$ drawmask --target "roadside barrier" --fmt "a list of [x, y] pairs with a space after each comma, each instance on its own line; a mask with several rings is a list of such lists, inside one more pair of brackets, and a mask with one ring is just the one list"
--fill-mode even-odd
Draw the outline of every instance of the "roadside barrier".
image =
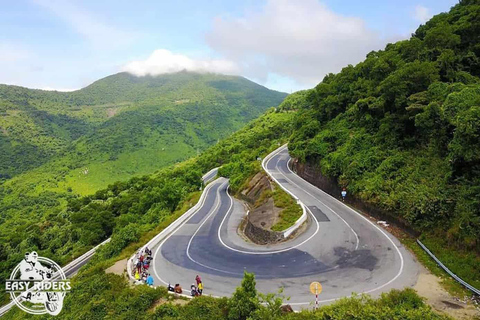
[[137, 253], [142, 252], [146, 248], [152, 249], [154, 247], [164, 239], [170, 234], [175, 231], [178, 226], [188, 219], [202, 206], [208, 190], [214, 185], [210, 183], [203, 191], [201, 196], [199, 200], [193, 207], [188, 210], [162, 231], [153, 238], [146, 244], [137, 250], [137, 252], [130, 257], [127, 262], [127, 272], [131, 280], [136, 281], [132, 274], [133, 266], [133, 261], [135, 260]]
[[418, 239], [417, 238], [417, 242], [420, 246], [430, 257], [434, 259], [437, 264], [446, 272], [451, 276], [458, 282], [471, 291], [480, 296], [480, 290], [477, 289], [460, 278], [447, 268], [430, 250]]

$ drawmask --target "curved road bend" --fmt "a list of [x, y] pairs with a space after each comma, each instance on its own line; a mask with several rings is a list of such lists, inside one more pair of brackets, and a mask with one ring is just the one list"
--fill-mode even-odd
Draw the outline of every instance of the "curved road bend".
[[256, 274], [258, 290], [265, 293], [278, 291], [280, 287], [284, 287], [284, 295], [290, 297], [289, 304], [306, 307], [314, 301], [314, 296], [309, 292], [308, 285], [313, 281], [322, 282], [323, 290], [319, 298], [321, 303], [326, 303], [342, 297], [349, 296], [352, 292], [377, 294], [396, 288], [415, 285], [419, 269], [411, 254], [391, 235], [350, 208], [299, 177], [288, 168], [289, 157], [287, 147], [280, 147], [266, 163], [267, 171], [296, 196], [309, 208], [309, 223], [305, 232], [295, 239], [281, 244], [261, 246], [243, 241], [237, 233], [237, 226], [246, 213], [243, 205], [228, 194], [228, 179], [220, 178], [210, 184], [203, 203], [194, 215], [167, 238], [153, 249], [154, 259], [152, 266], [156, 284], [164, 285], [178, 283], [188, 290], [197, 273], [202, 276], [206, 294], [217, 296], [230, 296], [240, 283], [245, 269]]

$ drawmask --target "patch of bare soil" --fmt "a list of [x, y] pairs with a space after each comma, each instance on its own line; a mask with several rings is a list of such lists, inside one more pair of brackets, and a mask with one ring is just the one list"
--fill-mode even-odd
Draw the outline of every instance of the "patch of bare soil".
[[280, 213], [282, 209], [275, 207], [273, 199], [269, 198], [266, 202], [259, 206], [255, 208], [251, 208], [251, 210], [248, 219], [249, 217], [250, 222], [257, 226], [267, 230], [270, 230], [272, 226], [276, 224], [279, 218]]
[[435, 310], [446, 314], [456, 319], [473, 319], [476, 317], [480, 317], [480, 311], [473, 306], [460, 301], [451, 296], [441, 285], [441, 279], [430, 273], [425, 268], [419, 275], [417, 283], [414, 287], [418, 294], [426, 299], [426, 302]]
[[118, 261], [112, 266], [106, 269], [105, 272], [107, 273], [111, 273], [119, 275], [124, 275], [122, 274], [126, 273], [127, 259], [123, 259]]
[[151, 308], [152, 311], [156, 309], [158, 307], [164, 304], [170, 303], [174, 305], [184, 305], [188, 303], [189, 301], [190, 300], [186, 299], [175, 298], [174, 295], [169, 295], [168, 298], [161, 298], [154, 302], [154, 303]]
[[110, 118], [114, 116], [118, 113], [119, 109], [120, 108], [108, 108], [106, 109], [107, 117], [108, 118]]

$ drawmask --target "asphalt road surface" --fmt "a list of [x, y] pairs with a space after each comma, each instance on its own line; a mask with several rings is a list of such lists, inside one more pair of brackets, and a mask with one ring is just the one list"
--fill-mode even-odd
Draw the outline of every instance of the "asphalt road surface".
[[286, 147], [280, 147], [266, 163], [266, 170], [308, 207], [309, 221], [305, 232], [293, 240], [276, 245], [262, 246], [244, 241], [236, 231], [246, 211], [242, 203], [232, 198], [228, 192], [228, 179], [218, 178], [205, 188], [206, 195], [199, 209], [172, 234], [153, 248], [154, 258], [152, 266], [155, 285], [179, 284], [188, 291], [198, 273], [204, 282], [204, 293], [216, 296], [230, 296], [241, 281], [244, 270], [256, 273], [257, 289], [262, 293], [276, 292], [283, 287], [283, 294], [290, 298], [289, 303], [298, 308], [311, 306], [315, 299], [309, 290], [309, 284], [314, 281], [321, 282], [323, 290], [319, 297], [320, 303], [327, 303], [342, 297], [350, 296], [352, 292], [376, 295], [394, 288], [401, 288], [414, 285], [419, 271], [418, 266], [410, 253], [389, 233], [346, 205], [305, 181], [290, 170], [288, 164], [290, 158]]

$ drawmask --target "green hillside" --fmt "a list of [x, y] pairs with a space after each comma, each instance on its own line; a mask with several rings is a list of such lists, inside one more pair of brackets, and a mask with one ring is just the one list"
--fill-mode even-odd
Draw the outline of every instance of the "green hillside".
[[[101, 319], [105, 318], [126, 319], [248, 319], [368, 319], [450, 319], [435, 313], [411, 288], [400, 291], [394, 290], [377, 300], [364, 295], [343, 299], [330, 306], [323, 307], [316, 311], [305, 310], [299, 313], [282, 313], [280, 307], [283, 302], [287, 302], [282, 295], [261, 295], [256, 291], [254, 275], [246, 273], [241, 287], [229, 298], [218, 299], [206, 296], [196, 298], [185, 304], [177, 305], [173, 296], [167, 294], [165, 287], [131, 286], [125, 277], [105, 272], [106, 268], [132, 255], [140, 245], [145, 243], [192, 206], [198, 199], [201, 173], [215, 166], [222, 165], [221, 174], [230, 177], [233, 189], [240, 190], [242, 185], [261, 168], [261, 162], [256, 158], [263, 157], [285, 142], [292, 133], [294, 112], [276, 112], [272, 110], [236, 133], [212, 147], [198, 157], [172, 167], [165, 168], [156, 174], [117, 183], [90, 196], [70, 200], [65, 214], [51, 215], [48, 221], [41, 221], [31, 226], [38, 232], [35, 236], [30, 234], [12, 250], [0, 252], [3, 258], [8, 256], [1, 265], [4, 277], [9, 271], [8, 266], [16, 264], [25, 248], [38, 248], [43, 255], [54, 257], [63, 263], [112, 234], [112, 241], [101, 248], [93, 260], [72, 279], [73, 289], [66, 297], [62, 316], [69, 319]], [[24, 319], [29, 315], [14, 307], [7, 315], [10, 319]], [[9, 243], [25, 237], [10, 234]]]
[[[124, 72], [104, 78], [80, 90], [72, 92], [52, 92], [12, 86], [0, 85], [0, 145], [3, 151], [0, 157], [0, 177], [10, 178], [53, 160], [54, 164], [46, 164], [48, 168], [63, 166], [61, 177], [66, 177], [68, 181], [63, 184], [82, 193], [90, 193], [116, 180], [128, 178], [135, 174], [151, 173], [153, 169], [185, 159], [238, 129], [245, 123], [261, 114], [269, 107], [277, 105], [284, 98], [285, 94], [270, 90], [241, 77], [181, 72], [153, 77], [137, 77]], [[89, 176], [79, 173], [87, 171]]]
[[480, 1], [462, 1], [449, 12], [437, 15], [424, 25], [420, 26], [410, 39], [387, 45], [385, 50], [368, 53], [366, 60], [355, 66], [347, 66], [339, 74], [326, 76], [322, 82], [306, 94], [292, 95], [285, 100], [286, 109], [292, 109], [290, 101], [305, 100], [298, 105], [294, 131], [289, 146], [292, 154], [303, 162], [320, 168], [322, 173], [347, 189], [349, 194], [401, 220], [423, 234], [421, 239], [456, 273], [478, 288], [480, 284], [480, 38]]
[[[11, 174], [16, 176], [0, 185], [0, 283], [26, 251], [32, 249], [63, 264], [111, 235], [112, 241], [100, 250], [93, 261], [72, 280], [75, 287], [65, 300], [65, 314], [71, 318], [182, 318], [233, 319], [250, 316], [254, 319], [281, 319], [278, 302], [272, 301], [265, 307], [259, 306], [251, 275], [246, 277], [249, 294], [239, 289], [232, 299], [196, 299], [182, 307], [169, 304], [155, 308], [155, 302], [165, 292], [143, 286], [131, 287], [124, 278], [103, 272], [115, 262], [129, 256], [198, 200], [201, 173], [222, 164], [219, 174], [230, 178], [232, 192], [240, 190], [245, 182], [261, 168], [257, 157], [263, 157], [283, 143], [288, 142], [291, 153], [303, 163], [315, 166], [325, 175], [348, 190], [348, 194], [401, 220], [422, 234], [422, 240], [455, 273], [478, 288], [480, 281], [480, 0], [463, 0], [448, 13], [437, 15], [416, 31], [410, 39], [387, 45], [385, 50], [372, 52], [358, 65], [345, 67], [340, 73], [327, 75], [315, 88], [290, 95], [275, 111], [271, 110], [193, 159], [162, 169], [154, 174], [111, 184], [106, 188], [82, 197], [61, 190], [78, 187], [77, 192], [87, 193], [108, 182], [110, 173], [119, 179], [132, 174], [122, 163], [139, 173], [149, 166], [148, 158], [167, 164], [191, 155], [241, 125], [241, 119], [252, 117], [255, 104], [266, 99], [238, 93], [238, 88], [251, 83], [241, 77], [232, 82], [191, 80], [188, 84], [198, 89], [193, 91], [171, 85], [171, 96], [148, 92], [148, 86], [170, 87], [156, 78], [138, 78], [122, 74], [103, 79], [80, 93], [49, 93], [10, 87], [14, 92], [1, 95], [6, 107], [3, 114], [50, 133], [51, 146], [43, 148], [38, 135], [22, 132], [25, 138], [15, 143], [4, 138], [13, 158], [28, 152], [49, 158], [22, 168], [10, 161]], [[393, 291], [376, 301], [366, 298], [346, 299], [319, 311], [285, 315], [284, 319], [378, 318], [433, 319], [442, 317], [435, 314], [409, 289], [402, 292]], [[30, 102], [40, 111], [56, 116], [41, 123], [29, 112]], [[178, 148], [185, 155], [165, 161], [162, 156], [163, 149]], [[214, 96], [234, 107], [225, 111], [207, 98]], [[25, 313], [12, 309], [10, 318], [25, 318]], [[201, 80], [203, 76], [181, 73], [177, 76]], [[110, 96], [104, 94], [104, 86], [115, 87]], [[203, 121], [205, 130], [201, 131], [193, 122]], [[167, 99], [161, 105], [151, 104], [155, 99]], [[138, 89], [130, 91], [129, 82]], [[212, 128], [221, 130], [216, 137]]]
[[236, 130], [271, 107], [281, 102], [286, 94], [272, 91], [241, 77], [181, 72], [155, 77], [137, 77], [124, 73], [117, 74], [98, 81], [79, 91], [68, 93], [41, 91], [12, 86], [0, 86], [0, 94], [2, 113], [0, 120], [0, 142], [2, 149], [0, 156], [0, 268], [2, 273], [10, 267], [11, 250], [22, 250], [33, 245], [41, 251], [60, 250], [55, 255], [68, 259], [110, 233], [111, 228], [104, 231], [93, 229], [96, 236], [85, 243], [79, 242], [71, 228], [72, 221], [66, 213], [67, 203], [82, 195], [91, 194], [117, 181], [152, 173], [164, 167], [189, 158]]

